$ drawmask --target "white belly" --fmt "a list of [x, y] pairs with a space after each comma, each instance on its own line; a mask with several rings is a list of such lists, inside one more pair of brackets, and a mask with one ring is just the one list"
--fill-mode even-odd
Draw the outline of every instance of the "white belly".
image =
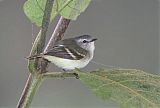
[[57, 57], [45, 55], [44, 57], [43, 55], [43, 57], [52, 63], [53, 63], [57, 66], [64, 69], [68, 70], [72, 70], [76, 68], [82, 68], [86, 66], [92, 58], [88, 59], [84, 59], [86, 58], [79, 60], [74, 60], [64, 59]]

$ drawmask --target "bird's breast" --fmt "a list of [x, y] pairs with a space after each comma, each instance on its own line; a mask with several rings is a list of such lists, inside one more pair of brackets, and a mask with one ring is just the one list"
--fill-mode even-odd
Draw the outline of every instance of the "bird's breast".
[[73, 60], [61, 58], [53, 56], [45, 55], [42, 57], [44, 58], [51, 62], [52, 63], [53, 63], [57, 66], [64, 69], [68, 70], [72, 70], [76, 68], [83, 68], [84, 67], [90, 62], [91, 58], [87, 57], [79, 60]]

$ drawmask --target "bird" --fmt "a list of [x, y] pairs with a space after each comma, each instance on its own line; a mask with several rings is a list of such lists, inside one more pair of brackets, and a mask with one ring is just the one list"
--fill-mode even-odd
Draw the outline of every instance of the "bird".
[[68, 38], [63, 40], [57, 41], [52, 48], [50, 48], [47, 52], [37, 55], [29, 57], [29, 59], [37, 58], [41, 58], [45, 59], [50, 62], [54, 64], [58, 67], [63, 69], [64, 70], [73, 70], [77, 68], [79, 68], [77, 69], [83, 68], [93, 59], [95, 47], [95, 42], [97, 39], [98, 38], [94, 38], [90, 35], [80, 35], [82, 36], [77, 36], [72, 38]]

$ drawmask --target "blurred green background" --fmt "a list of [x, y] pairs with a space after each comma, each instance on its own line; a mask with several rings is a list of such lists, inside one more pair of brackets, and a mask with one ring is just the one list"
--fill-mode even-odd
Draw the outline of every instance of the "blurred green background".
[[[102, 63], [106, 65], [111, 65], [116, 67], [129, 68], [134, 68], [143, 70], [147, 72], [156, 73], [160, 72], [159, 69], [159, 57], [158, 53], [159, 49], [158, 45], [159, 41], [159, 30], [158, 26], [159, 22], [158, 16], [159, 4], [158, 0], [93, 0], [85, 12], [81, 14], [79, 18], [75, 21], [72, 21], [66, 33], [65, 38], [76, 36], [84, 34], [89, 34], [99, 39], [96, 43], [96, 48], [95, 52], [94, 61]], [[31, 24], [23, 12], [23, 4], [26, 0], [0, 0], [0, 108], [8, 107], [12, 108], [16, 106], [21, 93], [28, 75], [27, 62], [24, 57], [28, 56], [34, 39], [38, 31], [38, 29], [35, 25]], [[119, 106], [112, 101], [105, 101], [95, 97], [89, 90], [86, 86], [82, 85], [80, 81], [72, 78], [73, 79], [55, 80], [48, 80], [43, 82], [36, 95], [32, 104], [32, 108], [44, 108], [48, 107], [63, 108], [117, 108]], [[84, 70], [93, 70], [97, 68], [105, 68], [105, 66], [90, 63]], [[54, 28], [53, 23], [48, 33], [48, 37], [50, 36]], [[52, 63], [50, 66], [50, 70], [55, 69], [60, 71], [60, 69], [56, 68]]]

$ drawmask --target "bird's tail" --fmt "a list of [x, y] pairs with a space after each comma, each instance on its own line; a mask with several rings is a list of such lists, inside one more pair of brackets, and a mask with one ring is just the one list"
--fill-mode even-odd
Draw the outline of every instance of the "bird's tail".
[[42, 54], [36, 54], [38, 55], [34, 55], [27, 57], [25, 58], [31, 60], [33, 60], [31, 59], [42, 58]]

